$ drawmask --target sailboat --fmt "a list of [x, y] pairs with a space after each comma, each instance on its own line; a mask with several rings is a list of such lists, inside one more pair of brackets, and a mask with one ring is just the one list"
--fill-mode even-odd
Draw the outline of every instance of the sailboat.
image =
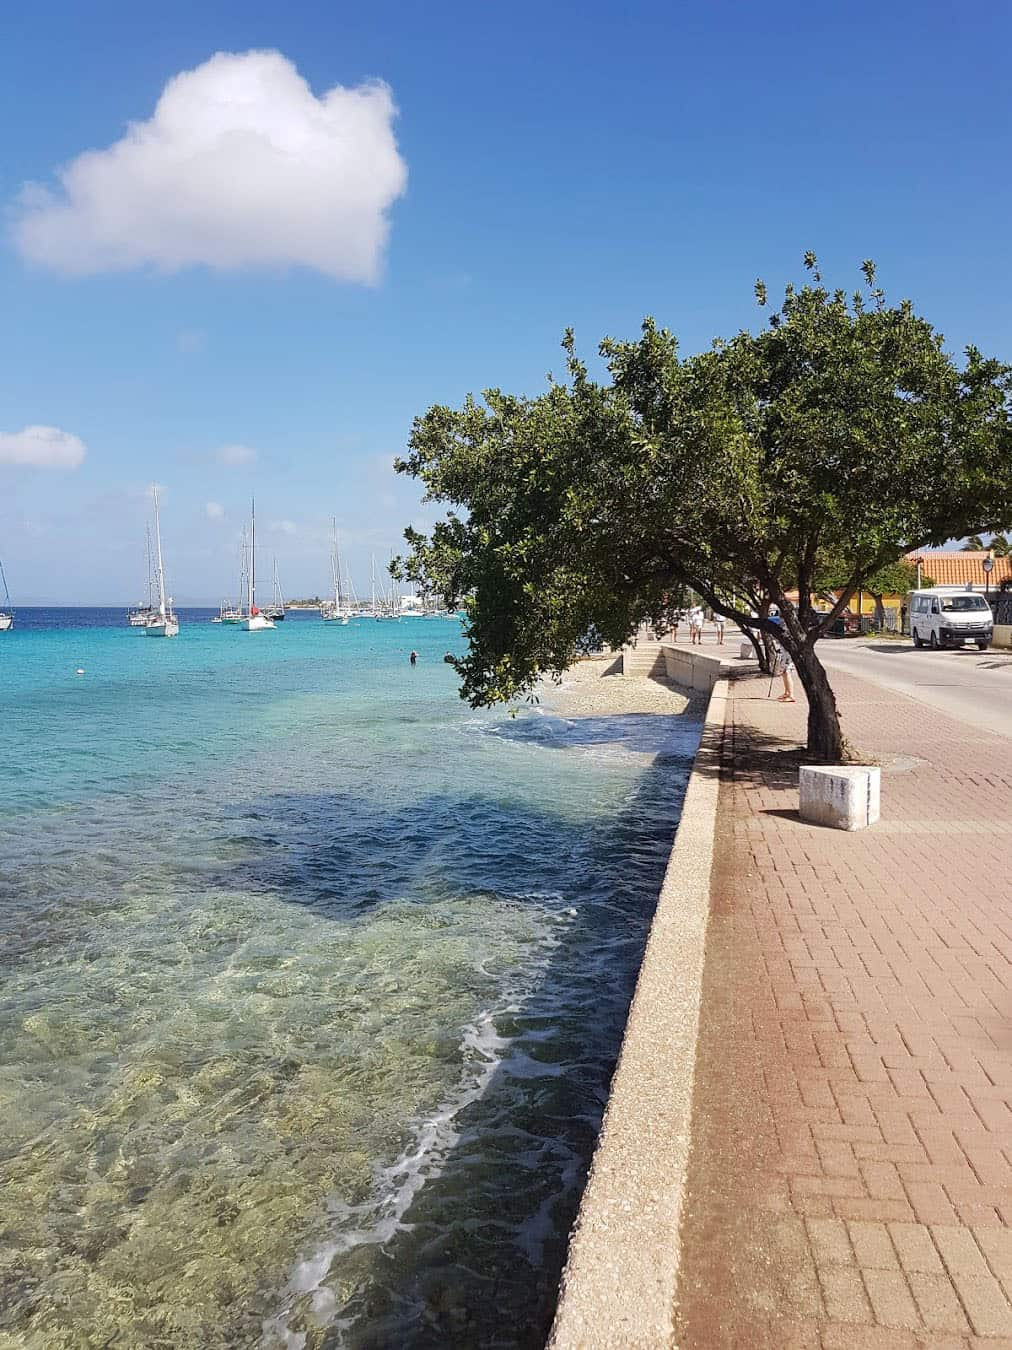
[[179, 622], [173, 610], [171, 596], [166, 601], [164, 572], [160, 534], [160, 524], [158, 494], [157, 488], [153, 488], [155, 543], [155, 554], [158, 606], [149, 619], [144, 628], [145, 635], [152, 636], [175, 637], [179, 631]]
[[[243, 620], [243, 612], [241, 603], [235, 604], [227, 600], [223, 600], [219, 609], [219, 615], [212, 618], [211, 623], [238, 624]], [[245, 527], [243, 527], [239, 554], [239, 593], [241, 597], [247, 589], [247, 536]]]
[[4, 603], [3, 608], [0, 612], [0, 632], [9, 631], [14, 625], [14, 613], [11, 607], [9, 592], [3, 568], [2, 561], [0, 561], [0, 581], [3, 585], [4, 593]]
[[276, 628], [274, 621], [260, 612], [255, 603], [255, 502], [252, 502], [247, 575], [247, 591], [246, 602], [239, 625], [243, 630], [251, 632]]
[[341, 590], [341, 566], [336, 521], [336, 517], [333, 522], [334, 530], [331, 557], [331, 566], [334, 591], [334, 600], [325, 602], [320, 607], [321, 616], [324, 621], [336, 622], [346, 626], [349, 621], [349, 611], [342, 601]]
[[277, 560], [275, 557], [273, 571], [273, 602], [262, 609], [264, 616], [276, 622], [283, 621], [286, 616], [284, 600], [280, 585]]
[[400, 621], [401, 614], [399, 597], [396, 593], [392, 579], [389, 587], [381, 586], [381, 593], [382, 597], [379, 608], [375, 608], [375, 561], [373, 557], [373, 593], [375, 617], [377, 620]]
[[377, 608], [376, 591], [376, 571], [375, 556], [373, 553], [370, 560], [370, 601], [368, 609], [362, 611], [360, 617], [378, 619], [379, 613]]
[[151, 541], [150, 525], [145, 526], [146, 602], [129, 611], [127, 615], [128, 624], [133, 628], [142, 629], [156, 616], [157, 610], [153, 600], [154, 590], [154, 574]]

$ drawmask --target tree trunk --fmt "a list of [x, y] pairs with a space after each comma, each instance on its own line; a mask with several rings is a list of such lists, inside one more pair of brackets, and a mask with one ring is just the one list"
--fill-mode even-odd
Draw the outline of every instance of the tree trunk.
[[757, 633], [754, 629], [749, 628], [743, 630], [751, 643], [761, 672], [767, 674], [772, 673], [772, 666], [769, 652], [768, 641], [765, 635]]
[[[775, 649], [771, 639], [766, 633], [750, 628], [744, 628], [743, 630], [753, 646], [761, 673], [772, 674], [774, 670], [775, 654]], [[757, 614], [762, 619], [768, 619], [771, 601], [764, 599], [758, 606]]]
[[878, 594], [872, 593], [875, 605], [875, 627], [880, 632], [885, 630], [885, 617], [884, 598], [882, 594]]
[[824, 668], [812, 645], [806, 642], [796, 649], [794, 658], [798, 676], [807, 696], [809, 706], [807, 732], [807, 751], [815, 758], [831, 763], [840, 763], [844, 755], [844, 744], [835, 697]]

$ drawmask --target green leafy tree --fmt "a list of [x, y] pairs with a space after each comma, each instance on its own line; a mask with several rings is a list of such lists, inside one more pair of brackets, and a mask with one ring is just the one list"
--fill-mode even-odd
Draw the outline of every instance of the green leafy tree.
[[981, 551], [985, 550], [986, 546], [979, 534], [975, 534], [966, 539], [962, 547], [962, 551]]
[[992, 549], [996, 557], [1008, 557], [1012, 551], [1012, 540], [1003, 534], [996, 534], [991, 540], [989, 547]]
[[[944, 350], [941, 338], [907, 301], [888, 307], [871, 263], [864, 264], [866, 288], [851, 297], [824, 288], [814, 257], [805, 257], [810, 279], [799, 289], [789, 285], [782, 304], [759, 334], [745, 331], [683, 359], [671, 333], [647, 319], [637, 340], [601, 343], [609, 378], [595, 381], [565, 336], [568, 378], [532, 398], [491, 389], [457, 409], [434, 405], [413, 425], [407, 457], [396, 466], [424, 483], [428, 500], [448, 504], [450, 511], [428, 537], [409, 529], [405, 573], [436, 588], [449, 605], [467, 602], [469, 651], [458, 663], [462, 695], [476, 706], [523, 696], [542, 673], [561, 673], [588, 644], [626, 642], [641, 622], [665, 623], [675, 587], [687, 585], [723, 614], [781, 642], [794, 660], [808, 699], [808, 747], [813, 756], [837, 761], [845, 752], [835, 699], [815, 647], [860, 586], [909, 549], [1012, 523], [1012, 477], [1008, 474], [1012, 369], [970, 347], [959, 367]], [[826, 615], [814, 610], [819, 559], [828, 556], [849, 560], [838, 599]], [[768, 616], [770, 604], [780, 610], [782, 628]]]

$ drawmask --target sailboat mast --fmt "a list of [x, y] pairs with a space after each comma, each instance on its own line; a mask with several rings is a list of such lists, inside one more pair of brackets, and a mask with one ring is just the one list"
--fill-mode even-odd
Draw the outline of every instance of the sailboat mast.
[[243, 524], [241, 534], [240, 556], [239, 560], [240, 570], [236, 603], [237, 607], [241, 611], [243, 600], [248, 589], [248, 528]]
[[332, 563], [332, 578], [334, 586], [335, 604], [335, 609], [340, 612], [341, 606], [340, 583], [340, 562], [336, 518], [332, 518], [333, 530]]
[[251, 499], [251, 511], [250, 544], [248, 578], [248, 613], [252, 616], [255, 600], [255, 579], [254, 575], [255, 541], [255, 499]]
[[376, 586], [375, 563], [375, 555], [371, 554], [371, 609], [375, 615], [376, 610]]
[[146, 607], [149, 613], [153, 606], [153, 593], [154, 589], [153, 566], [150, 524], [146, 524], [145, 530], [146, 540]]
[[335, 525], [335, 548], [336, 568], [337, 602], [339, 610], [342, 608], [341, 587], [341, 561], [339, 547], [339, 543]]
[[163, 564], [160, 537], [159, 505], [157, 488], [153, 488], [154, 515], [159, 607], [159, 615], [164, 620], [166, 616], [166, 609]]

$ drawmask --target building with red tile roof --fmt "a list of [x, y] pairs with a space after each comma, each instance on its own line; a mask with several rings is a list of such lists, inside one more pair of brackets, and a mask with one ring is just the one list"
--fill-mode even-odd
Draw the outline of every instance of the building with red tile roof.
[[[935, 585], [972, 585], [975, 590], [984, 589], [987, 579], [982, 564], [990, 555], [988, 551], [936, 550], [920, 550], [906, 554], [906, 561], [915, 565], [920, 561], [924, 577], [931, 577]], [[993, 569], [990, 574], [990, 589], [997, 589], [1003, 580], [1012, 579], [1012, 557], [995, 557]]]

